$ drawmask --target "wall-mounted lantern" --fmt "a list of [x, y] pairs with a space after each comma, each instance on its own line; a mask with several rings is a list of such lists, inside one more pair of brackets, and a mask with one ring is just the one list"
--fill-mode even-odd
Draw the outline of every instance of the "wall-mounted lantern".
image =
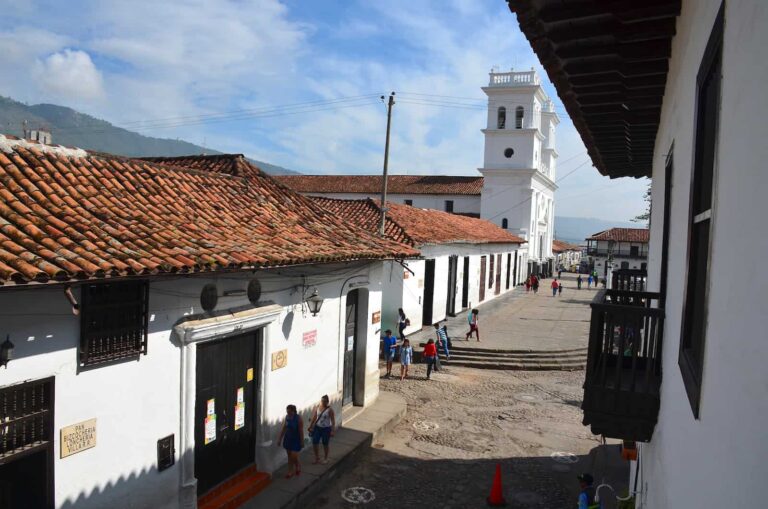
[[4, 366], [7, 370], [7, 365], [13, 356], [13, 351], [15, 346], [10, 340], [8, 334], [6, 339], [0, 346], [0, 365]]
[[324, 299], [318, 295], [318, 290], [315, 288], [312, 295], [305, 300], [313, 317], [318, 315], [322, 306]]

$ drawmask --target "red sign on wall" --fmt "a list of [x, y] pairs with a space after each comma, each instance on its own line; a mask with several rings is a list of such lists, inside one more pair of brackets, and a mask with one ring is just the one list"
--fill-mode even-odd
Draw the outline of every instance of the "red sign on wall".
[[317, 334], [317, 330], [314, 330], [303, 333], [303, 345], [305, 348], [314, 346], [316, 343]]

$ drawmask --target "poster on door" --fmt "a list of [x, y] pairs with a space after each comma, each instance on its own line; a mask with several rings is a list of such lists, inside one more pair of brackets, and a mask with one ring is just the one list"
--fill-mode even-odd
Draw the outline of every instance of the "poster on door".
[[207, 445], [212, 442], [216, 440], [216, 415], [212, 414], [207, 416], [205, 420], [204, 435], [204, 444]]
[[235, 418], [234, 429], [237, 430], [244, 427], [245, 421], [244, 387], [240, 387], [237, 391], [237, 402], [235, 406]]
[[352, 351], [354, 347], [354, 336], [351, 336], [347, 337], [347, 351]]

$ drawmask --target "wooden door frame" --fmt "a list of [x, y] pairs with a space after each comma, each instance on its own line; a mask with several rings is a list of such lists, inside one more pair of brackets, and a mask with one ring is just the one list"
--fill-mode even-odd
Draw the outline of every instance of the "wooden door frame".
[[[345, 294], [343, 307], [344, 311], [344, 339], [342, 361], [342, 375], [341, 402], [342, 406], [354, 406], [356, 403], [356, 395], [358, 391], [360, 383], [357, 376], [359, 339], [361, 326], [360, 312], [361, 292], [359, 289], [352, 289]], [[351, 374], [350, 402], [344, 403], [344, 395], [347, 382], [346, 377], [346, 366], [347, 348], [346, 344], [347, 332], [347, 313], [346, 315], [347, 304], [351, 294], [354, 294], [355, 300], [353, 342]]]

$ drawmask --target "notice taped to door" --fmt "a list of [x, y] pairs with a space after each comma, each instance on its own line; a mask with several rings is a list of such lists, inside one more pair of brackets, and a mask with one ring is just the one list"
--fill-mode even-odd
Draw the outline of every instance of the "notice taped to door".
[[234, 429], [237, 430], [245, 426], [245, 405], [243, 401], [235, 406], [235, 420]]
[[216, 414], [211, 414], [213, 415], [209, 415], [205, 418], [204, 435], [204, 444], [207, 445], [212, 442], [216, 440]]

